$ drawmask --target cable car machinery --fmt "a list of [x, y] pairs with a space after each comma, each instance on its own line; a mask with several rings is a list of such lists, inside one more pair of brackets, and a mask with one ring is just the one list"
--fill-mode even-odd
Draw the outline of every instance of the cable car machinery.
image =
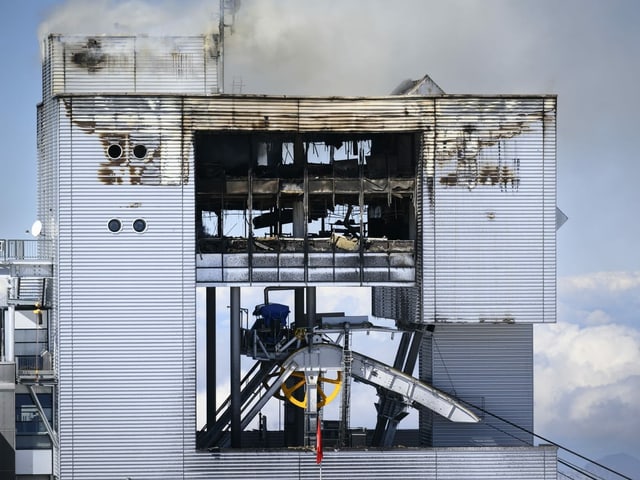
[[[304, 447], [314, 447], [317, 423], [321, 420], [322, 408], [337, 398], [341, 391], [343, 400], [339, 437], [343, 443], [346, 435], [351, 378], [376, 388], [380, 401], [376, 404], [378, 419], [373, 438], [373, 446], [391, 446], [399, 421], [406, 416], [408, 406], [428, 408], [454, 422], [478, 422], [479, 418], [470, 410], [455, 399], [412, 376], [424, 330], [403, 331], [393, 367], [384, 363], [351, 350], [349, 340], [352, 332], [381, 331], [398, 332], [392, 329], [374, 326], [366, 316], [347, 316], [343, 313], [317, 314], [308, 311], [306, 317], [307, 326], [288, 321], [290, 310], [288, 306], [269, 301], [269, 291], [289, 287], [266, 287], [264, 293], [264, 303], [256, 306], [253, 312], [255, 319], [254, 323], [241, 329], [241, 353], [254, 359], [256, 363], [242, 381], [240, 426], [243, 431], [273, 396], [304, 410]], [[205, 427], [197, 434], [198, 449], [224, 448], [230, 446], [231, 399], [227, 399], [217, 412], [215, 425]]]

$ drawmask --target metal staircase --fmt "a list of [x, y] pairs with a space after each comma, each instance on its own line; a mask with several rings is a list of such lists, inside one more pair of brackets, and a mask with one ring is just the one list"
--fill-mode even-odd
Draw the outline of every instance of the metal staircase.
[[16, 297], [11, 299], [23, 303], [43, 304], [48, 281], [48, 278], [32, 277], [18, 277], [15, 279]]
[[[269, 378], [274, 376], [279, 367], [275, 362], [257, 361], [241, 381], [241, 410], [243, 413], [243, 418], [248, 424], [255, 416], [259, 410], [255, 411], [250, 418], [245, 412], [259, 400], [261, 391], [264, 389]], [[212, 425], [206, 425], [197, 433], [196, 440], [197, 448], [202, 450], [214, 447], [219, 447], [228, 446], [230, 439], [231, 411], [231, 397], [228, 397], [218, 409], [216, 413], [216, 422]]]
[[52, 259], [45, 254], [48, 246], [43, 240], [0, 240], [0, 270], [4, 270], [9, 276], [9, 289], [7, 301], [8, 305], [30, 305], [44, 307], [48, 300], [48, 287], [53, 274]]
[[[8, 287], [5, 306], [7, 311], [2, 327], [4, 343], [2, 347], [2, 358], [9, 363], [16, 363], [16, 382], [26, 387], [40, 418], [54, 446], [58, 447], [57, 434], [49, 420], [40, 402], [36, 388], [53, 387], [57, 382], [53, 356], [49, 349], [48, 338], [45, 334], [41, 344], [38, 337], [32, 342], [38, 349], [34, 355], [16, 355], [15, 346], [16, 320], [16, 310], [31, 310], [35, 316], [35, 331], [48, 330], [42, 315], [50, 306], [50, 288], [53, 275], [53, 260], [47, 254], [50, 249], [47, 241], [39, 240], [0, 240], [0, 274], [8, 274]], [[41, 345], [44, 351], [39, 352]]]

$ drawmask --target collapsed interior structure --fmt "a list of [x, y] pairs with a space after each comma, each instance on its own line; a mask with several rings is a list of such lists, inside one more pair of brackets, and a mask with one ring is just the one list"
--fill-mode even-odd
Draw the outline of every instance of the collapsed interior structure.
[[[250, 260], [248, 272], [250, 282], [261, 282], [275, 278], [292, 281], [372, 283], [378, 281], [414, 282], [415, 251], [416, 135], [399, 133], [277, 133], [252, 131], [240, 133], [197, 132], [193, 142], [196, 167], [196, 206], [200, 221], [196, 246], [199, 253], [247, 253]], [[278, 259], [288, 254], [290, 266], [296, 257], [303, 268], [288, 279]], [[373, 266], [377, 269], [335, 270], [334, 265], [347, 265], [351, 261], [352, 265]], [[403, 270], [390, 268], [402, 265]]]

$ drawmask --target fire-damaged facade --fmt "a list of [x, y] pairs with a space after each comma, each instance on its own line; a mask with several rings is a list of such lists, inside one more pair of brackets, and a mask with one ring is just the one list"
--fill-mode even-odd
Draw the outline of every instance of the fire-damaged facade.
[[[281, 283], [346, 283], [364, 285], [382, 282], [405, 284], [415, 282], [415, 224], [416, 173], [420, 137], [414, 133], [368, 132], [323, 130], [322, 121], [317, 123], [318, 132], [278, 132], [280, 117], [276, 112], [273, 129], [247, 131], [240, 133], [196, 132], [194, 141], [196, 172], [196, 204], [203, 223], [197, 237], [197, 249], [202, 255], [217, 254], [219, 270], [202, 270], [199, 281], [258, 283], [277, 281]], [[262, 108], [257, 101], [254, 113], [261, 114]]]
[[[193, 135], [196, 198], [198, 282], [257, 285], [276, 281], [283, 284], [337, 283], [374, 286], [374, 305], [380, 316], [416, 323], [447, 321], [526, 322], [555, 321], [555, 97], [483, 97], [287, 98], [242, 97], [211, 98], [218, 116], [210, 120], [193, 111], [199, 121]], [[202, 105], [190, 100], [187, 105], [197, 110]], [[383, 287], [412, 287], [408, 292]]]
[[[222, 94], [221, 88], [221, 39], [217, 36], [167, 38], [52, 35], [45, 42], [43, 103], [38, 108], [39, 213], [54, 269], [48, 296], [49, 347], [55, 371], [51, 426], [51, 475], [60, 478], [315, 478], [324, 464], [323, 478], [346, 478], [355, 468], [368, 478], [556, 478], [556, 448], [533, 445], [533, 437], [500, 424], [473, 407], [478, 405], [531, 431], [533, 427], [532, 324], [555, 321], [556, 146], [556, 97], [551, 95], [480, 96], [413, 93], [374, 97], [302, 97]], [[196, 425], [197, 317], [213, 332], [217, 321], [214, 305], [206, 304], [206, 314], [197, 310], [197, 291], [210, 291], [229, 289], [231, 374], [230, 399], [216, 411], [216, 381], [215, 338], [207, 342], [207, 425]], [[316, 311], [316, 287], [371, 290], [372, 318]], [[370, 403], [377, 428], [360, 442], [348, 425], [350, 379], [373, 386]], [[350, 336], [360, 332], [397, 333], [401, 339], [393, 366], [350, 350]], [[343, 388], [339, 433], [319, 466], [311, 451], [321, 449], [322, 407], [338, 396], [328, 392], [329, 384]], [[246, 427], [272, 397], [293, 405], [280, 436], [267, 437], [261, 421], [255, 436]], [[249, 287], [265, 288], [265, 303], [254, 307], [255, 325], [240, 328], [240, 290]], [[411, 406], [420, 409], [420, 420], [412, 448], [400, 448], [398, 424]], [[269, 301], [272, 290], [291, 290], [296, 300], [290, 308]], [[238, 382], [241, 353], [257, 362], [241, 386]], [[395, 320], [395, 328], [376, 328], [376, 317]]]

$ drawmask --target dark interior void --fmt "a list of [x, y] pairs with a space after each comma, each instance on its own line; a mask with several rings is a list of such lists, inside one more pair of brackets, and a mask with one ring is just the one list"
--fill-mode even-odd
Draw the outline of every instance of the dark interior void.
[[220, 253], [262, 251], [356, 251], [366, 249], [378, 240], [392, 241], [396, 247], [404, 241], [410, 245], [416, 236], [414, 205], [418, 146], [416, 135], [411, 133], [316, 133], [312, 134], [244, 132], [197, 132], [194, 140], [196, 177], [197, 245], [199, 253]]

